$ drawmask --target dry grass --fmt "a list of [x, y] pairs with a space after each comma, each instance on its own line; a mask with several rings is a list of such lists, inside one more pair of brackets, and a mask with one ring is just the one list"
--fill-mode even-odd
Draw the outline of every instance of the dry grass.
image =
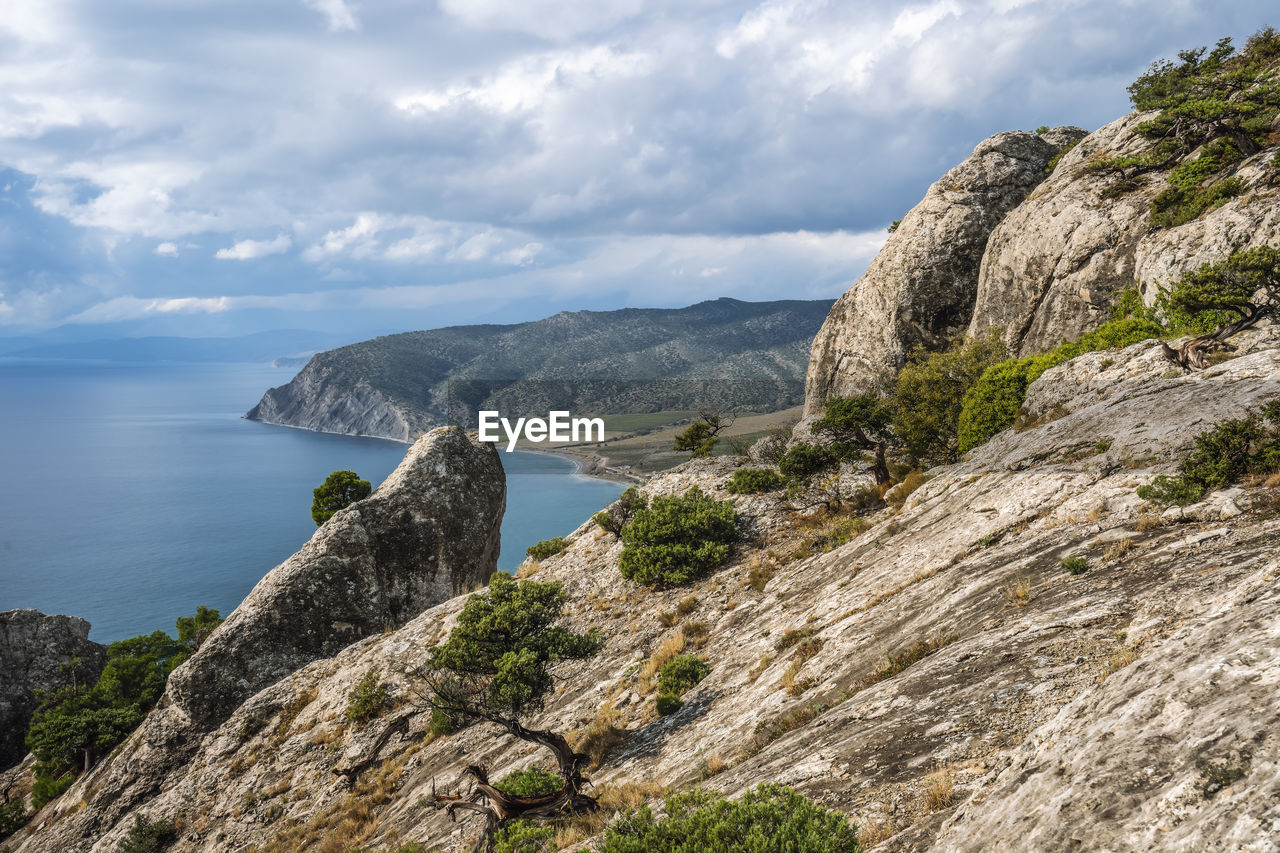
[[1162, 522], [1159, 515], [1149, 514], [1145, 514], [1140, 516], [1135, 524], [1135, 531], [1144, 532], [1160, 527]]
[[249, 848], [245, 853], [294, 853], [301, 850], [317, 853], [347, 853], [368, 841], [379, 830], [376, 809], [392, 800], [404, 759], [383, 762], [376, 773], [358, 781], [349, 794], [323, 808], [305, 823], [295, 820], [286, 821], [271, 840], [261, 847]]
[[926, 777], [925, 784], [921, 794], [921, 801], [922, 807], [926, 813], [932, 813], [948, 807], [955, 801], [954, 778], [953, 774], [948, 768], [941, 768]]
[[926, 482], [926, 477], [918, 468], [908, 473], [898, 486], [892, 489], [893, 497], [887, 500], [892, 506], [901, 509], [910, 495]]
[[880, 666], [866, 684], [873, 684], [897, 675], [915, 663], [949, 645], [957, 638], [953, 635], [936, 633], [897, 652], [887, 652]]
[[750, 683], [754, 683], [765, 670], [770, 666], [774, 659], [773, 655], [765, 653], [753, 669], [749, 671], [748, 678]]
[[746, 583], [748, 587], [757, 592], [763, 592], [775, 574], [775, 569], [771, 564], [767, 566], [760, 556], [756, 555], [752, 559]]
[[571, 732], [567, 738], [574, 750], [588, 755], [591, 761], [590, 769], [596, 769], [602, 764], [610, 752], [626, 740], [627, 733], [617, 725], [621, 716], [612, 702], [606, 702], [600, 706], [591, 722], [584, 728]]
[[521, 563], [518, 567], [514, 575], [515, 579], [524, 579], [536, 575], [542, 567], [540, 562], [530, 558]]
[[660, 668], [685, 650], [687, 642], [684, 631], [670, 633], [652, 654], [641, 665], [637, 673], [637, 677], [642, 693], [651, 693], [656, 687], [656, 678]]
[[1087, 515], [1086, 520], [1092, 523], [1098, 522], [1105, 518], [1107, 514], [1104, 504], [1100, 504], [1091, 509]]
[[1139, 657], [1139, 651], [1134, 646], [1124, 646], [1107, 657], [1103, 664], [1098, 680], [1102, 681], [1136, 661]]
[[281, 708], [278, 724], [273, 735], [277, 741], [281, 741], [288, 737], [293, 723], [302, 710], [318, 697], [318, 691], [314, 686], [296, 694], [291, 701]]
[[707, 640], [709, 636], [709, 631], [705, 623], [691, 620], [685, 623], [682, 629], [682, 633], [687, 641], [698, 647], [702, 646]]
[[1109, 560], [1118, 560], [1125, 556], [1133, 549], [1134, 545], [1133, 541], [1129, 539], [1122, 539], [1110, 544], [1104, 551], [1104, 559]]
[[610, 783], [603, 784], [595, 795], [602, 809], [606, 811], [624, 811], [633, 810], [647, 802], [664, 796], [668, 790], [665, 786], [651, 781], [643, 780], [638, 782]]
[[1029, 577], [1024, 576], [1004, 585], [1000, 591], [1008, 607], [1022, 608], [1027, 605], [1035, 596]]
[[699, 767], [698, 778], [701, 781], [719, 774], [728, 769], [731, 765], [720, 757], [718, 754], [714, 754], [704, 757]]
[[818, 654], [824, 646], [824, 641], [821, 637], [815, 636], [810, 636], [803, 640], [797, 645], [794, 654], [794, 658], [797, 664], [802, 666]]
[[897, 828], [893, 822], [888, 820], [864, 820], [858, 823], [858, 842], [862, 849], [869, 849], [887, 840], [897, 833]]

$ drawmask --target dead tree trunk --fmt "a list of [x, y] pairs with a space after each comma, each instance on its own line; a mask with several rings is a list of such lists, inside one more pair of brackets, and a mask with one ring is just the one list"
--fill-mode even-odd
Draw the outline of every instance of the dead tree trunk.
[[490, 784], [486, 768], [470, 765], [465, 772], [476, 781], [473, 790], [464, 796], [433, 794], [433, 802], [437, 808], [445, 808], [450, 817], [456, 820], [456, 810], [474, 811], [485, 815], [485, 824], [472, 853], [491, 853], [495, 834], [504, 822], [515, 819], [537, 819], [594, 810], [597, 806], [596, 799], [581, 792], [588, 780], [582, 776], [581, 769], [587, 758], [585, 754], [575, 752], [564, 737], [555, 732], [526, 728], [516, 720], [485, 717], [486, 721], [498, 724], [513, 736], [549, 749], [556, 757], [559, 773], [564, 783], [559, 791], [541, 796], [508, 796]]
[[1176, 349], [1162, 342], [1162, 351], [1166, 358], [1186, 370], [1201, 370], [1208, 366], [1205, 356], [1209, 353], [1221, 349], [1234, 349], [1226, 340], [1230, 337], [1255, 325], [1269, 313], [1265, 310], [1241, 312], [1240, 318], [1233, 322], [1220, 326], [1212, 332], [1189, 339]]

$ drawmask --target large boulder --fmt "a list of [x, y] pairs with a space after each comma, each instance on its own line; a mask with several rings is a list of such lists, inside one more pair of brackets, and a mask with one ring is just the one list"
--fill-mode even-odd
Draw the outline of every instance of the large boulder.
[[979, 335], [991, 328], [1000, 329], [1012, 353], [1021, 356], [1043, 351], [1091, 330], [1105, 320], [1120, 291], [1137, 283], [1149, 304], [1160, 287], [1200, 264], [1226, 258], [1233, 250], [1280, 242], [1280, 210], [1275, 203], [1274, 172], [1266, 167], [1276, 150], [1267, 150], [1243, 162], [1236, 173], [1248, 189], [1242, 196], [1179, 227], [1152, 229], [1150, 222], [1151, 201], [1168, 186], [1163, 173], [1150, 174], [1140, 188], [1108, 200], [1101, 195], [1115, 179], [1108, 173], [1089, 170], [1089, 164], [1105, 158], [1143, 154], [1152, 144], [1136, 132], [1137, 126], [1155, 113], [1131, 113], [1090, 134], [1062, 158], [1051, 176], [1003, 219], [990, 235], [983, 260], [968, 334]]
[[88, 639], [91, 624], [82, 619], [63, 615], [47, 615], [31, 608], [0, 612], [0, 770], [15, 764], [27, 753], [24, 741], [31, 715], [37, 704], [34, 691], [52, 691], [66, 685], [94, 683], [107, 662], [105, 647]]
[[497, 567], [500, 524], [505, 506], [505, 478], [495, 445], [476, 443], [459, 427], [433, 429], [413, 445], [400, 465], [371, 496], [333, 515], [301, 550], [265, 576], [198, 652], [171, 675], [165, 697], [203, 725], [221, 722], [249, 696], [316, 659], [330, 656], [358, 639], [402, 626], [427, 608], [483, 584]]
[[860, 280], [836, 302], [813, 344], [806, 381], [806, 417], [820, 413], [828, 397], [872, 390], [900, 370], [909, 351], [920, 345], [935, 349], [968, 326], [977, 291], [980, 265], [992, 230], [1045, 179], [1047, 165], [1063, 146], [1086, 135], [1082, 129], [1064, 126], [1043, 134], [1006, 131], [980, 143], [968, 158], [942, 176], [903, 219]]

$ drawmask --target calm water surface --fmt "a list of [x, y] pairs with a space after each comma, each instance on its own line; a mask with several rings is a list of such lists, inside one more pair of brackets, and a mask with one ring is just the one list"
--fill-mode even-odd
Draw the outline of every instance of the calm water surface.
[[[81, 616], [93, 624], [92, 639], [104, 642], [161, 628], [173, 631], [173, 620], [203, 603], [229, 613], [264, 574], [299, 548], [316, 529], [310, 518], [311, 490], [335, 469], [352, 469], [376, 486], [402, 459], [406, 446], [388, 441], [325, 435], [259, 424], [241, 418], [266, 388], [286, 383], [296, 370], [254, 365], [133, 364], [0, 360], [0, 611], [20, 607]], [[621, 485], [576, 476], [571, 461], [543, 454], [501, 454], [508, 478], [508, 505], [502, 528], [501, 569], [512, 571], [532, 542], [567, 533], [619, 494]]]

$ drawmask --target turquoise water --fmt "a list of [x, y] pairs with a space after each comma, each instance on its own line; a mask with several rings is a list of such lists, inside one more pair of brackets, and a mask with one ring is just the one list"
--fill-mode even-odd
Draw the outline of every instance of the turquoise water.
[[[0, 360], [0, 610], [22, 607], [80, 616], [92, 622], [91, 638], [105, 642], [162, 628], [172, 631], [174, 619], [203, 603], [229, 613], [265, 573], [296, 551], [316, 529], [310, 518], [311, 490], [335, 469], [352, 469], [376, 485], [402, 460], [406, 446], [388, 441], [325, 435], [259, 424], [241, 418], [267, 388], [285, 383], [296, 371], [258, 365], [136, 364]], [[508, 480], [508, 506], [502, 529], [501, 569], [512, 571], [532, 542], [567, 533], [622, 491], [620, 485], [576, 476], [572, 462], [546, 454], [502, 453]]]

